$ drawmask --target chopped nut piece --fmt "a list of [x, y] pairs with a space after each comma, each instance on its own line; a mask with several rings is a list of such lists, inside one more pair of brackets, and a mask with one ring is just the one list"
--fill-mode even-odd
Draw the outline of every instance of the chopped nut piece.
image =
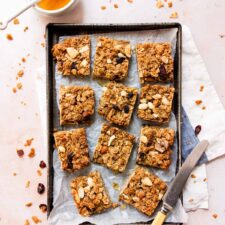
[[66, 171], [71, 172], [81, 169], [89, 165], [90, 162], [88, 150], [88, 145], [86, 136], [86, 132], [84, 128], [73, 129], [75, 130], [65, 131], [59, 131], [55, 133], [54, 134], [55, 141], [58, 152], [59, 159], [61, 160], [61, 168]]
[[26, 32], [29, 28], [27, 25], [24, 29], [24, 32]]
[[207, 108], [204, 106], [203, 105], [202, 110], [205, 110]]
[[17, 172], [16, 174], [14, 171], [13, 176], [17, 176]]
[[191, 178], [195, 178], [197, 177], [193, 174], [191, 174]]
[[17, 73], [18, 77], [22, 77], [24, 74], [24, 72], [25, 71], [21, 70]]
[[170, 9], [173, 5], [173, 3], [172, 2], [168, 2], [168, 6]]
[[[136, 88], [128, 87], [122, 84], [118, 83], [111, 82], [106, 85], [107, 90], [103, 92], [98, 108], [98, 111], [99, 115], [103, 116], [106, 120], [110, 122], [121, 126], [125, 126], [129, 125], [134, 108], [137, 96], [137, 90]], [[128, 93], [126, 97], [121, 95], [121, 91]]]
[[118, 4], [114, 4], [114, 8], [119, 8]]
[[165, 6], [164, 5], [162, 1], [161, 0], [157, 0], [156, 5], [157, 8], [161, 8]]
[[96, 52], [95, 55], [93, 72], [93, 76], [100, 79], [104, 79], [114, 81], [119, 81], [123, 80], [127, 77], [128, 73], [129, 64], [131, 55], [131, 49], [130, 42], [125, 40], [118, 40], [105, 37], [98, 37], [97, 42]]
[[218, 215], [219, 214], [214, 214], [211, 216], [215, 219], [217, 219]]
[[191, 198], [187, 201], [192, 202], [195, 200], [192, 198]]
[[24, 57], [20, 60], [24, 63], [26, 62], [26, 58]]
[[121, 200], [130, 205], [149, 216], [153, 214], [159, 203], [167, 188], [166, 184], [159, 178], [153, 174], [148, 171], [147, 169], [140, 167], [136, 167], [134, 171], [131, 175], [129, 179], [127, 184], [120, 194], [119, 196], [119, 200]]
[[204, 85], [201, 85], [200, 87], [200, 91], [201, 93], [204, 89]]
[[101, 6], [102, 11], [103, 10], [106, 10], [106, 6]]
[[14, 26], [15, 25], [18, 25], [20, 23], [18, 18], [15, 18], [13, 21]]
[[40, 204], [39, 207], [42, 212], [45, 213], [47, 212], [47, 205], [45, 204]]
[[42, 176], [42, 174], [41, 170], [37, 170], [37, 172], [38, 176]]
[[33, 148], [31, 148], [29, 153], [28, 156], [28, 157], [33, 158], [35, 155], [35, 149]]
[[24, 205], [27, 207], [31, 207], [32, 206], [32, 202], [29, 202]]
[[110, 126], [107, 124], [103, 124], [100, 136], [99, 137], [97, 145], [94, 152], [93, 161], [107, 167], [108, 168], [114, 171], [123, 172], [125, 169], [129, 159], [135, 138], [134, 136], [118, 128]]
[[17, 92], [17, 89], [15, 87], [12, 89], [14, 94], [15, 93]]
[[[94, 171], [90, 173], [89, 172], [88, 176], [83, 176], [77, 177], [71, 181], [71, 192], [78, 210], [81, 215], [84, 216], [89, 216], [93, 214], [100, 213], [108, 209], [113, 207], [113, 204], [110, 199], [104, 186], [104, 184], [100, 174], [98, 171]], [[93, 186], [90, 187], [88, 184], [88, 178], [91, 178], [93, 181]]]
[[32, 219], [35, 224], [42, 223], [42, 221], [36, 216], [32, 216]]
[[29, 179], [26, 183], [25, 187], [28, 188], [30, 187], [30, 183]]
[[200, 105], [202, 102], [202, 100], [197, 100], [195, 101], [196, 105]]
[[173, 12], [170, 16], [170, 18], [174, 19], [178, 18], [178, 13], [177, 12]]
[[207, 178], [204, 178], [203, 181], [206, 182], [207, 180]]
[[21, 149], [17, 149], [17, 154], [21, 159], [24, 155], [24, 151]]
[[17, 86], [18, 90], [22, 89], [22, 83], [20, 82], [21, 83], [17, 83]]
[[12, 41], [13, 40], [13, 36], [11, 34], [7, 34], [6, 37], [8, 40]]
[[25, 144], [24, 145], [25, 147], [30, 146], [31, 146], [32, 142], [33, 142], [34, 138], [30, 138], [32, 139], [27, 139]]
[[30, 224], [29, 220], [26, 220], [24, 224], [25, 225], [30, 225]]
[[133, 3], [133, 0], [127, 0], [128, 3]]

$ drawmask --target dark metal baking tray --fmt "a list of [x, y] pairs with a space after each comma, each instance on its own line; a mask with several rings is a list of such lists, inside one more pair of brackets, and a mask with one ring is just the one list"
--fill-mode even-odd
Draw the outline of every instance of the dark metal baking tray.
[[[53, 147], [54, 143], [53, 134], [55, 128], [53, 123], [54, 119], [54, 99], [56, 95], [54, 86], [56, 81], [54, 80], [55, 74], [55, 64], [51, 52], [52, 46], [57, 43], [60, 36], [79, 35], [87, 34], [106, 33], [130, 31], [155, 30], [164, 29], [168, 29], [177, 28], [176, 43], [176, 47], [174, 59], [174, 83], [175, 91], [173, 107], [173, 111], [176, 117], [177, 123], [177, 129], [178, 151], [178, 155], [177, 166], [176, 170], [178, 171], [181, 165], [181, 98], [181, 76], [182, 38], [182, 26], [178, 23], [156, 23], [150, 24], [146, 23], [136, 24], [81, 24], [51, 23], [46, 26], [46, 45], [47, 67], [47, 74], [46, 78], [47, 88], [47, 131], [48, 163], [48, 183], [47, 194], [48, 216], [51, 211], [53, 207], [53, 182], [54, 178], [53, 163]], [[170, 224], [169, 222], [164, 224]]]

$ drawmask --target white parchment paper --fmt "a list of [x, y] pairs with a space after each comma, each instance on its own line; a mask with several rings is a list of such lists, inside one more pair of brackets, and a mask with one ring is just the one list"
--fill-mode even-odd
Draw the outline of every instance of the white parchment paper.
[[[121, 223], [127, 223], [144, 221], [148, 221], [154, 217], [149, 217], [137, 211], [135, 208], [128, 206], [123, 210], [119, 207], [108, 211], [104, 213], [87, 218], [80, 216], [74, 204], [74, 202], [70, 193], [70, 181], [75, 177], [81, 175], [85, 175], [94, 170], [100, 171], [111, 198], [113, 201], [117, 202], [118, 200], [119, 191], [117, 191], [111, 186], [114, 182], [119, 184], [120, 187], [122, 187], [135, 165], [136, 154], [137, 150], [137, 143], [133, 149], [126, 171], [121, 174], [117, 174], [106, 168], [93, 163], [87, 168], [72, 174], [65, 173], [60, 168], [60, 162], [55, 149], [53, 162], [54, 168], [54, 208], [50, 214], [48, 222], [52, 225], [67, 225], [71, 224], [75, 225], [87, 221], [100, 225], [102, 224], [106, 225]], [[99, 136], [102, 124], [107, 121], [97, 114], [97, 108], [99, 100], [102, 94], [102, 87], [103, 83], [90, 78], [86, 79], [79, 79], [72, 77], [67, 77], [59, 75], [56, 69], [55, 86], [57, 95], [55, 101], [55, 105], [58, 105], [59, 93], [59, 89], [60, 85], [78, 85], [82, 86], [87, 85], [93, 88], [95, 92], [96, 104], [96, 112], [93, 117], [93, 121], [89, 126], [85, 126], [87, 133], [90, 154], [91, 158]], [[138, 43], [145, 42], [172, 42], [173, 53], [174, 55], [176, 44], [176, 35], [177, 29], [168, 29], [170, 30], [131, 32], [109, 33], [102, 35], [118, 39], [130, 40], [133, 47]], [[172, 163], [170, 167], [167, 171], [156, 169], [151, 169], [151, 171], [168, 183], [170, 182], [175, 175], [177, 156], [177, 140], [175, 140], [172, 157]], [[128, 77], [124, 83], [126, 85], [138, 88], [140, 89], [140, 85], [137, 71], [136, 58], [133, 52]], [[173, 222], [186, 222], [186, 215], [179, 200], [178, 204], [166, 221]], [[136, 111], [134, 111], [130, 126], [126, 130], [133, 134], [138, 138], [141, 126], [144, 123], [136, 117]], [[58, 108], [54, 110], [55, 116], [54, 126], [59, 130], [76, 128], [79, 126], [69, 126], [59, 127]], [[101, 35], [91, 35], [92, 50], [91, 53], [92, 66], [96, 44], [96, 37]], [[176, 122], [175, 117], [172, 113], [170, 125], [168, 126], [176, 130]], [[60, 37], [61, 40], [66, 37]]]

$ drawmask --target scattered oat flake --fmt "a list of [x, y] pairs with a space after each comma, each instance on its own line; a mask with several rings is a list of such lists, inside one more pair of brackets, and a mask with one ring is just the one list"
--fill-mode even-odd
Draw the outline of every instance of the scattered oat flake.
[[30, 187], [30, 183], [29, 179], [26, 183], [25, 187], [28, 188]]
[[24, 32], [26, 32], [29, 28], [27, 25], [24, 29]]
[[29, 151], [28, 157], [33, 158], [35, 155], [35, 149], [33, 148], [31, 148], [30, 153]]
[[37, 170], [37, 172], [38, 176], [42, 176], [42, 174], [41, 170]]
[[168, 2], [168, 6], [170, 9], [173, 5], [173, 3], [172, 2]]
[[17, 91], [17, 90], [14, 86], [12, 89], [13, 93], [16, 93]]
[[191, 178], [195, 178], [197, 177], [193, 174], [191, 174]]
[[6, 37], [8, 40], [12, 41], [13, 40], [13, 36], [11, 34], [7, 34]]
[[200, 91], [201, 93], [204, 89], [204, 85], [201, 85], [200, 87]]
[[32, 216], [32, 219], [35, 224], [41, 223], [42, 221], [36, 216]]
[[211, 216], [215, 219], [217, 219], [218, 215], [218, 213], [217, 215], [216, 213]]
[[106, 6], [101, 6], [102, 11], [103, 10], [106, 10]]
[[115, 190], [119, 190], [120, 188], [118, 183], [114, 182], [113, 183], [112, 185]]
[[33, 138], [29, 139], [27, 139], [25, 144], [23, 145], [26, 147], [31, 145], [33, 140], [35, 139]]
[[24, 73], [24, 72], [25, 71], [21, 70], [17, 73], [18, 77], [23, 77]]
[[17, 82], [17, 87], [19, 90], [22, 89], [22, 85], [23, 86], [21, 82], [19, 82], [18, 84]]
[[178, 13], [177, 12], [173, 12], [170, 16], [170, 18], [174, 19], [178, 18]]
[[196, 105], [200, 105], [202, 102], [202, 100], [197, 100], [195, 101]]
[[14, 26], [15, 25], [18, 25], [20, 22], [18, 18], [15, 18], [13, 21]]
[[23, 149], [17, 149], [17, 154], [21, 159], [24, 155], [24, 153]]
[[156, 5], [157, 8], [161, 8], [165, 6], [164, 5], [162, 1], [161, 0], [157, 0]]
[[118, 4], [114, 4], [114, 8], [119, 8]]
[[125, 204], [121, 204], [120, 209], [121, 207], [121, 211], [122, 210], [126, 209], [126, 205]]
[[31, 207], [32, 206], [32, 202], [29, 202], [24, 205], [27, 207]]
[[26, 220], [24, 224], [25, 225], [30, 225], [30, 224], [29, 220]]

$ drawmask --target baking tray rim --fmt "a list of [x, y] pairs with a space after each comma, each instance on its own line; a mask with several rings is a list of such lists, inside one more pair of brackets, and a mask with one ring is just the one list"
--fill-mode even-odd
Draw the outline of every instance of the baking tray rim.
[[[49, 215], [53, 207], [53, 185], [54, 173], [52, 159], [53, 154], [52, 149], [52, 129], [51, 122], [54, 120], [50, 120], [50, 114], [52, 115], [51, 107], [53, 90], [52, 89], [52, 82], [50, 81], [54, 74], [53, 69], [52, 71], [53, 59], [51, 54], [51, 50], [53, 42], [53, 37], [56, 35], [67, 35], [64, 33], [58, 33], [67, 31], [67, 33], [74, 32], [74, 30], [68, 32], [68, 29], [73, 28], [84, 28], [84, 32], [91, 34], [99, 32], [88, 31], [88, 29], [102, 29], [108, 29], [104, 32], [119, 32], [128, 31], [151, 30], [155, 30], [177, 28], [177, 44], [176, 48], [177, 60], [177, 87], [176, 93], [177, 91], [177, 126], [178, 130], [177, 134], [178, 142], [178, 149], [177, 172], [182, 164], [182, 159], [181, 154], [182, 150], [181, 141], [182, 132], [181, 128], [182, 122], [182, 116], [181, 112], [182, 102], [182, 92], [181, 94], [182, 84], [182, 24], [175, 22], [162, 22], [160, 23], [127, 23], [129, 24], [121, 23], [117, 24], [113, 23], [108, 24], [100, 23], [95, 24], [89, 23], [80, 24], [68, 23], [50, 23], [46, 25], [46, 85], [47, 121], [47, 150], [48, 154], [47, 159], [48, 163], [47, 180], [47, 204], [48, 208], [47, 215]], [[110, 28], [117, 29], [119, 28], [119, 30], [110, 31]], [[172, 223], [177, 225], [181, 223], [179, 223]], [[104, 31], [99, 31], [100, 34]], [[170, 223], [164, 223], [167, 224], [172, 224]]]

